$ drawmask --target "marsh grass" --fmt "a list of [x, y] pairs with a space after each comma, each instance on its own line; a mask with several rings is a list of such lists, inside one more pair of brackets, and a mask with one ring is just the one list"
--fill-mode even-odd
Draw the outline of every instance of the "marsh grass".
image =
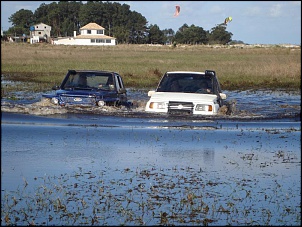
[[207, 69], [211, 69], [216, 71], [220, 81], [222, 89], [233, 90], [257, 89], [261, 88], [268, 89], [284, 88], [291, 89], [300, 89], [301, 83], [301, 48], [289, 48], [274, 46], [268, 48], [260, 47], [262, 48], [252, 47], [240, 48], [217, 46], [204, 46], [200, 45], [192, 46], [178, 46], [175, 48], [169, 46], [123, 45], [95, 47], [85, 46], [68, 46], [44, 44], [31, 44], [2, 43], [1, 48], [1, 69], [2, 79], [17, 81], [24, 81], [37, 83], [38, 90], [48, 90], [54, 85], [60, 84], [68, 69], [78, 69], [111, 70], [120, 73], [123, 77], [124, 82], [127, 87], [142, 88], [155, 88], [159, 80], [164, 72], [180, 70], [203, 71]]

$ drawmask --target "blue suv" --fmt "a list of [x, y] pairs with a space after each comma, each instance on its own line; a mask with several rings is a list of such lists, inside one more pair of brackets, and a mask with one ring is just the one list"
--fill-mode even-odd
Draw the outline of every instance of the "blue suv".
[[125, 106], [129, 107], [133, 104], [127, 100], [127, 92], [124, 86], [122, 78], [118, 73], [110, 71], [86, 70], [69, 70], [62, 82], [60, 86], [55, 86], [51, 89], [55, 90], [55, 94], [43, 94], [41, 99], [48, 99], [54, 104], [62, 106], [76, 105], [87, 106]]

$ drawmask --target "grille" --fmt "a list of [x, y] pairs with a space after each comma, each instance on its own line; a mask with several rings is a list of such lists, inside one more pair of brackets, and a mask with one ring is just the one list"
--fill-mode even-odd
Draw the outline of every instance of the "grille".
[[95, 97], [81, 96], [61, 96], [61, 100], [63, 104], [74, 105], [96, 105], [96, 101]]
[[168, 113], [172, 114], [185, 113], [192, 114], [193, 112], [194, 104], [191, 102], [171, 102], [171, 100], [168, 104]]

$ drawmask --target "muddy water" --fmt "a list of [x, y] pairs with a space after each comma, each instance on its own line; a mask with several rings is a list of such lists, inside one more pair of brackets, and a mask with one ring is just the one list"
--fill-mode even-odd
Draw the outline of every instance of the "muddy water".
[[[227, 101], [230, 103], [234, 103], [232, 114], [227, 116], [223, 113], [213, 117], [195, 116], [189, 117], [189, 119], [241, 119], [246, 120], [257, 119], [276, 120], [278, 119], [300, 121], [301, 103], [301, 95], [300, 91], [285, 91], [281, 90], [275, 91], [268, 91], [260, 90], [254, 91], [251, 90], [247, 91], [224, 91], [227, 95]], [[35, 115], [49, 115], [54, 114], [77, 113], [97, 114], [104, 115], [130, 117], [147, 117], [151, 118], [156, 117], [167, 118], [167, 115], [163, 114], [148, 114], [144, 112], [145, 105], [148, 99], [147, 90], [140, 90], [128, 89], [128, 97], [134, 104], [133, 108], [129, 109], [123, 108], [104, 107], [86, 108], [76, 107], [68, 108], [55, 106], [41, 99], [42, 94], [38, 93], [29, 94], [20, 92], [12, 93], [10, 97], [14, 97], [13, 101], [7, 98], [3, 98], [1, 101], [1, 107], [2, 111], [9, 112], [29, 113]], [[183, 119], [183, 116], [179, 116], [179, 120]], [[52, 94], [52, 91], [47, 92]]]
[[39, 97], [31, 96], [31, 100], [22, 99], [14, 101], [2, 100], [1, 138], [1, 224], [27, 225], [31, 223], [43, 225], [191, 225], [297, 225], [301, 223], [301, 146], [300, 95], [291, 93], [258, 91], [228, 92], [229, 97], [236, 100], [236, 112], [232, 115], [221, 115], [213, 117], [188, 117], [145, 114], [143, 110], [147, 98], [144, 91], [130, 91], [129, 96], [136, 104], [132, 110], [121, 108], [88, 109], [84, 108], [66, 109], [49, 105], [39, 101]]

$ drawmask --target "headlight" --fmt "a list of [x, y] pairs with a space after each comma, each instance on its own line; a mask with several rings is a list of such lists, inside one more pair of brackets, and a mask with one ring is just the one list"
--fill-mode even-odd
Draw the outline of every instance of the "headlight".
[[58, 104], [58, 98], [54, 97], [51, 99], [52, 104], [53, 103], [54, 104]]
[[212, 105], [199, 104], [197, 105], [196, 106], [195, 110], [198, 111], [205, 111], [212, 112], [213, 108]]
[[149, 108], [152, 109], [165, 109], [166, 106], [164, 102], [152, 102], [149, 104]]
[[97, 104], [99, 105], [97, 106], [104, 106], [105, 104], [105, 102], [101, 100], [100, 101], [99, 100]]

